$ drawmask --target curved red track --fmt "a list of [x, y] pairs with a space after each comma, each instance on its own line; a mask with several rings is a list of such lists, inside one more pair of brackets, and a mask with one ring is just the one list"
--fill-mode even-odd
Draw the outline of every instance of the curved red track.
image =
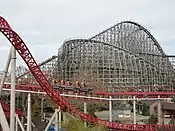
[[63, 109], [68, 108], [71, 112], [71, 113], [85, 121], [86, 121], [92, 124], [101, 124], [106, 126], [110, 128], [126, 130], [130, 130], [137, 131], [137, 130], [148, 131], [156, 130], [157, 126], [146, 125], [120, 124], [118, 123], [101, 120], [97, 118], [91, 116], [80, 111], [75, 107], [67, 102], [66, 100], [62, 98], [57, 90], [54, 90], [45, 77], [39, 68], [34, 58], [27, 47], [23, 41], [17, 33], [11, 29], [8, 23], [4, 18], [0, 17], [0, 30], [11, 43], [22, 58], [25, 62], [36, 80], [42, 88], [53, 101], [59, 106]]
[[[10, 112], [10, 106], [2, 101], [0, 99], [0, 102], [2, 106], [5, 111], [6, 116], [9, 117], [10, 115], [9, 116]], [[20, 117], [24, 117], [24, 116], [23, 112], [19, 109], [15, 109], [15, 113], [19, 115]]]

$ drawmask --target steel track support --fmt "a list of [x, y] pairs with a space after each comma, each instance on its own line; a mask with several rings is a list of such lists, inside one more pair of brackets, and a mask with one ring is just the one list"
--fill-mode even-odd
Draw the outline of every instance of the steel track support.
[[[16, 118], [16, 124], [20, 124], [19, 125], [22, 131], [25, 131], [23, 126], [17, 114], [15, 114]], [[18, 127], [15, 129], [18, 131], [17, 129]]]
[[5, 66], [5, 70], [4, 70], [3, 74], [0, 85], [0, 98], [1, 96], [2, 89], [5, 81], [6, 76], [8, 72], [9, 67], [11, 59], [11, 54], [13, 47], [12, 48], [11, 46], [10, 51], [8, 55], [7, 61]]
[[28, 97], [28, 102], [27, 115], [27, 131], [31, 131], [31, 124], [32, 126], [31, 122], [32, 124], [31, 119], [31, 94], [29, 92]]
[[41, 121], [43, 118], [43, 109], [44, 97], [42, 95], [41, 102]]
[[16, 124], [15, 122], [16, 130], [17, 131], [18, 131], [18, 126], [17, 115], [16, 116], [16, 122], [15, 120]]
[[136, 98], [137, 97], [133, 96], [133, 123], [136, 124]]
[[[161, 110], [161, 100], [158, 100], [157, 104], [157, 108], [158, 118], [158, 124], [162, 124], [162, 118], [161, 113], [162, 115]], [[157, 97], [160, 98], [160, 96]]]
[[[1, 96], [2, 89], [5, 81], [6, 76], [8, 72], [9, 67], [11, 59], [12, 47], [11, 48], [8, 55], [7, 61], [5, 66], [5, 70], [4, 70], [0, 85], [0, 98]], [[9, 131], [10, 130], [6, 117], [2, 107], [0, 103], [0, 117], [1, 115], [0, 119], [0, 123], [3, 130], [4, 131]]]
[[[48, 131], [48, 130], [53, 121], [56, 118], [58, 120], [57, 118], [58, 118], [58, 116], [56, 116], [58, 114], [58, 112], [60, 112], [60, 108], [55, 110], [55, 112], [54, 112], [53, 116], [51, 118], [48, 124], [46, 127], [44, 131]], [[58, 121], [57, 121], [58, 124]], [[57, 129], [59, 129], [57, 128]], [[57, 131], [59, 131], [57, 130]], [[56, 117], [57, 117], [57, 118]], [[56, 124], [56, 123], [55, 123]]]
[[[87, 104], [88, 103], [84, 102], [84, 113], [87, 114]], [[87, 122], [85, 120], [84, 125], [86, 129], [87, 126]]]
[[109, 121], [112, 122], [112, 96], [109, 96]]
[[58, 110], [57, 108], [57, 112], [59, 113], [59, 130], [61, 130], [61, 125], [62, 121], [61, 117], [62, 119], [62, 113], [60, 107], [60, 105]]
[[56, 114], [55, 115], [55, 131], [58, 131], [59, 126], [58, 121], [58, 114], [57, 110], [59, 109], [55, 109]]
[[10, 96], [11, 100], [9, 101], [11, 101], [10, 108], [10, 131], [15, 131], [15, 92], [16, 78], [16, 71], [15, 73], [16, 67], [16, 51], [14, 47], [12, 49], [11, 56], [11, 60], [12, 58], [11, 63], [11, 98]]
[[6, 119], [6, 117], [3, 110], [1, 103], [0, 104], [0, 120], [1, 126], [3, 131], [10, 131], [10, 129], [8, 123]]
[[55, 111], [49, 122], [45, 129], [45, 131], [49, 131], [48, 130], [54, 119], [56, 114], [56, 113]]
[[[25, 112], [25, 105], [24, 107], [25, 103], [25, 95], [26, 94], [22, 93], [22, 106], [23, 110], [21, 111]], [[24, 117], [22, 117], [21, 120], [22, 124], [24, 124]], [[16, 91], [16, 90], [15, 89], [15, 91]]]

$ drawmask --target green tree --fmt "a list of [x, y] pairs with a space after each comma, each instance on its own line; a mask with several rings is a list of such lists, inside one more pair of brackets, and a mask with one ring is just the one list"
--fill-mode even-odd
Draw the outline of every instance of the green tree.
[[171, 119], [169, 123], [170, 124], [175, 124], [173, 119]]
[[157, 117], [155, 115], [151, 115], [148, 119], [148, 123], [151, 124], [156, 124], [158, 121]]
[[40, 109], [38, 100], [37, 98], [34, 102], [33, 106], [32, 107], [33, 111], [32, 109], [33, 115], [34, 116], [36, 116], [34, 117], [39, 116], [40, 112], [40, 111], [39, 107]]
[[149, 114], [149, 109], [147, 104], [145, 103], [143, 103], [143, 111], [142, 112], [144, 116], [148, 116]]

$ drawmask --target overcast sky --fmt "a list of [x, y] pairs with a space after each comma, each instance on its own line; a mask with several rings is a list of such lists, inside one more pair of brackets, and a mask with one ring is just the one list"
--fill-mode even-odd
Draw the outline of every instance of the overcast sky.
[[[37, 61], [37, 63], [57, 53], [58, 49], [64, 40], [71, 38], [80, 37], [90, 37], [103, 30], [119, 22], [126, 20], [131, 20], [137, 22], [145, 27], [150, 31], [160, 44], [165, 52], [168, 54], [175, 54], [175, 44], [173, 43], [175, 40], [175, 1], [171, 0], [165, 1], [167, 0], [0, 0], [0, 15], [6, 18], [12, 27], [22, 38], [24, 40]], [[0, 44], [1, 42], [0, 51], [0, 70], [3, 69], [10, 46], [6, 39], [0, 34]], [[22, 64], [20, 56], [17, 64]]]

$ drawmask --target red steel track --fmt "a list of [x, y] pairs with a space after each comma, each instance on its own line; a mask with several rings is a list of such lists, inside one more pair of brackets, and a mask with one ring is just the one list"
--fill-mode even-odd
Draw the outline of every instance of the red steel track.
[[[10, 110], [10, 106], [2, 101], [0, 99], [0, 102], [4, 110], [7, 117], [9, 117]], [[19, 109], [16, 109], [15, 112], [17, 114], [21, 117], [25, 117], [24, 116], [23, 112]]]
[[[10, 42], [14, 47], [19, 54], [25, 62], [36, 80], [42, 88], [42, 90], [46, 92], [49, 97], [59, 106], [60, 106], [62, 110], [65, 109], [69, 108], [72, 114], [79, 118], [92, 124], [101, 124], [110, 128], [116, 129], [138, 131], [142, 130], [143, 131], [156, 131], [159, 126], [157, 125], [140, 125], [126, 124], [122, 124], [114, 122], [111, 122], [99, 119], [84, 113], [80, 111], [75, 107], [69, 103], [64, 99], [60, 96], [60, 92], [58, 90], [54, 90], [52, 86], [49, 83], [46, 78], [41, 71], [38, 66], [34, 58], [25, 44], [18, 34], [10, 28], [9, 24], [7, 22], [4, 18], [0, 17], [0, 30], [4, 35]], [[169, 125], [161, 125], [161, 129], [165, 129], [170, 131], [173, 130], [173, 126]]]
[[175, 96], [175, 92], [174, 91], [172, 92], [169, 91], [165, 92], [109, 92], [111, 93], [107, 92], [98, 92], [94, 93], [97, 95], [106, 96], [136, 96], [136, 98], [146, 98], [144, 97], [149, 98], [158, 98], [156, 97], [160, 96], [160, 98], [168, 98], [173, 96], [174, 94]]
[[[92, 96], [101, 96], [105, 97], [114, 96], [136, 96], [136, 98], [158, 98], [159, 95], [160, 97], [161, 98], [167, 98], [171, 97], [175, 95], [175, 91], [165, 91], [167, 92], [163, 91], [165, 92], [161, 91], [163, 92], [92, 92]], [[30, 85], [16, 85], [16, 89], [19, 90], [35, 91], [41, 91], [41, 92], [43, 91], [41, 87], [36, 85], [32, 85], [32, 84]], [[5, 83], [3, 87], [4, 88], [9, 89], [11, 88], [11, 84], [9, 83]]]

